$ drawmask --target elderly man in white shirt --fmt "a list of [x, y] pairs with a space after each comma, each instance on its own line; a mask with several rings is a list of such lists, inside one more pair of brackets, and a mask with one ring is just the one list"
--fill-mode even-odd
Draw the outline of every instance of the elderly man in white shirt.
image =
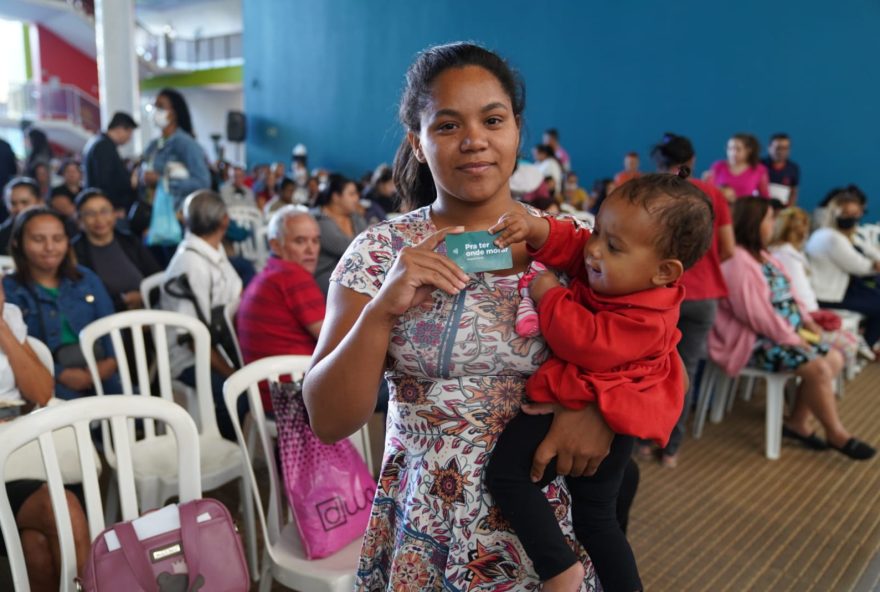
[[871, 258], [875, 251], [861, 252], [854, 243], [854, 238], [859, 221], [863, 214], [863, 206], [856, 196], [843, 195], [837, 197], [832, 207], [833, 219], [831, 226], [817, 229], [810, 237], [805, 246], [805, 250], [810, 260], [813, 273], [811, 280], [820, 306], [854, 311], [866, 316], [865, 338], [868, 344], [875, 348], [880, 337], [880, 289], [871, 281], [880, 271], [880, 262]]
[[[161, 298], [161, 308], [182, 313], [210, 323], [212, 309], [225, 306], [240, 296], [242, 288], [241, 280], [227, 258], [222, 241], [229, 224], [229, 218], [224, 200], [216, 193], [208, 190], [199, 190], [189, 195], [184, 202], [183, 211], [187, 232], [166, 269]], [[211, 377], [217, 420], [221, 435], [230, 440], [235, 440], [234, 430], [222, 399], [222, 383], [235, 370], [216, 347], [211, 348]], [[169, 336], [172, 375], [189, 386], [195, 386], [194, 355], [188, 344], [178, 343], [176, 336]], [[191, 289], [192, 298], [180, 297], [186, 286], [179, 279], [184, 275]], [[243, 408], [240, 415], [247, 411]]]

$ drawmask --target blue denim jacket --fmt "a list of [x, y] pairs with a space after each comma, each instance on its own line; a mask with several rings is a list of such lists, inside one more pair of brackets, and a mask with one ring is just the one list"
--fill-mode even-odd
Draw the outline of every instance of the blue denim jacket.
[[185, 197], [193, 191], [200, 189], [209, 189], [212, 185], [205, 152], [193, 137], [181, 129], [177, 129], [173, 134], [166, 139], [159, 138], [151, 141], [144, 153], [144, 159], [161, 178], [165, 175], [165, 169], [168, 162], [175, 161], [182, 163], [190, 174], [188, 179], [169, 179], [168, 188], [174, 199], [175, 209], [179, 209]]
[[[93, 272], [83, 266], [76, 266], [82, 277], [78, 282], [65, 277], [59, 282], [59, 292], [57, 300], [51, 298], [43, 291], [33, 286], [28, 287], [18, 282], [12, 274], [3, 277], [3, 287], [6, 294], [6, 300], [16, 305], [21, 309], [24, 320], [28, 328], [28, 334], [42, 340], [53, 352], [62, 345], [61, 340], [62, 325], [60, 311], [64, 314], [75, 334], [95, 320], [114, 314], [115, 310], [111, 299], [99, 277]], [[82, 395], [56, 383], [56, 395], [60, 398], [74, 398]], [[101, 339], [105, 357], [115, 357], [110, 338], [106, 336]], [[60, 365], [55, 363], [55, 372], [56, 378], [63, 369]]]

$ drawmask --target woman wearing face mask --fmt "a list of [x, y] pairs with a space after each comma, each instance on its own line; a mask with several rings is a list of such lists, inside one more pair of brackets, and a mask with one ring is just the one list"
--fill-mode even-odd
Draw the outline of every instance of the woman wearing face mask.
[[330, 174], [327, 181], [319, 192], [313, 213], [321, 230], [321, 249], [315, 275], [316, 281], [326, 296], [328, 291], [330, 275], [353, 239], [368, 226], [360, 212], [359, 195], [356, 184], [342, 175]]
[[199, 144], [195, 141], [189, 109], [183, 96], [175, 90], [166, 88], [160, 91], [156, 99], [152, 115], [154, 125], [161, 130], [161, 136], [150, 143], [144, 154], [146, 169], [143, 174], [143, 184], [149, 190], [154, 190], [159, 181], [167, 179], [167, 188], [173, 197], [175, 209], [178, 209], [187, 195], [196, 190], [210, 188], [211, 180], [205, 153]]
[[858, 246], [856, 242], [856, 230], [864, 211], [863, 203], [857, 194], [848, 190], [837, 194], [831, 204], [832, 220], [831, 226], [817, 229], [810, 237], [805, 246], [805, 250], [812, 264], [813, 273], [811, 280], [820, 306], [855, 311], [865, 316], [866, 325], [864, 338], [876, 350], [880, 332], [880, 291], [872, 281], [880, 271], [880, 255], [873, 250]]

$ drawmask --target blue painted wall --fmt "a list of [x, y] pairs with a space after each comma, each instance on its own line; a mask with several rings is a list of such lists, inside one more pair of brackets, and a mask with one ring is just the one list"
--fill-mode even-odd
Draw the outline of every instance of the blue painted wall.
[[469, 38], [499, 51], [525, 76], [528, 92], [525, 147], [538, 142], [545, 127], [557, 127], [583, 182], [619, 171], [626, 151], [638, 150], [647, 169], [649, 149], [666, 130], [691, 136], [698, 153], [698, 172], [724, 156], [725, 140], [736, 131], [752, 131], [764, 144], [771, 133], [784, 130], [793, 137], [793, 157], [803, 168], [801, 203], [811, 208], [830, 187], [851, 182], [861, 185], [873, 199], [880, 199], [880, 75], [875, 62], [880, 53], [880, 5], [874, 0], [802, 1], [610, 0], [572, 1], [388, 0], [250, 0], [243, 2], [245, 57], [245, 107], [249, 116], [247, 149], [250, 163], [289, 158], [291, 146], [300, 141], [308, 145], [311, 166], [322, 166], [355, 176], [383, 161], [390, 163], [402, 133], [395, 117], [404, 72], [418, 50], [432, 44]]

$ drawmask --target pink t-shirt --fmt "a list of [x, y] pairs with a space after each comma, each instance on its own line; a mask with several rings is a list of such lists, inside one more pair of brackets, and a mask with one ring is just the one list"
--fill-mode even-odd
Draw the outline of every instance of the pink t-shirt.
[[765, 166], [760, 163], [753, 167], [749, 167], [736, 176], [732, 173], [726, 160], [718, 160], [711, 166], [712, 182], [716, 187], [731, 187], [738, 197], [749, 196], [758, 196], [769, 197], [769, 175]]

